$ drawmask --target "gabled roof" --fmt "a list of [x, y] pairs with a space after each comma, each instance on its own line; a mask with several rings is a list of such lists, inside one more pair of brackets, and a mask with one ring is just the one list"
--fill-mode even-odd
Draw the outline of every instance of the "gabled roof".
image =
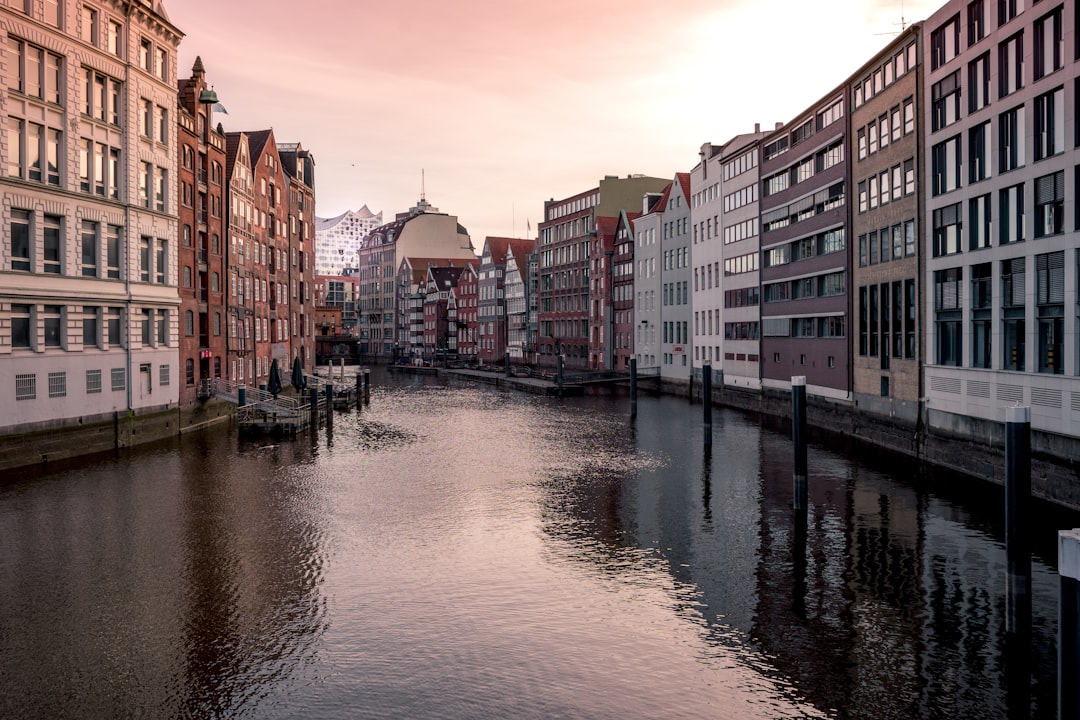
[[676, 174], [675, 181], [678, 182], [682, 190], [683, 196], [689, 204], [691, 197], [691, 192], [690, 173], [681, 172]]
[[272, 128], [266, 130], [262, 130], [247, 132], [250, 152], [252, 158], [256, 158], [261, 157], [267, 143], [271, 139], [273, 132]]
[[665, 188], [660, 199], [653, 208], [653, 212], [666, 212], [667, 206], [673, 185], [673, 183], [669, 183]]

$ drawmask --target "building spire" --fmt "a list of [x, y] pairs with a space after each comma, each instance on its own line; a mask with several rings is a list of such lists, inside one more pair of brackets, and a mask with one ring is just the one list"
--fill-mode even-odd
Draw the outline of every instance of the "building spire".
[[425, 185], [425, 171], [422, 167], [421, 174], [421, 196], [420, 198], [422, 203], [426, 202]]

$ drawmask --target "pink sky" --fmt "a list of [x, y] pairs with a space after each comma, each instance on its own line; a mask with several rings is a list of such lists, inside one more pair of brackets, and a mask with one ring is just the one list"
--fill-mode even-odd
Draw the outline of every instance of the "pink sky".
[[603, 175], [641, 173], [669, 178], [694, 166], [702, 142], [722, 142], [739, 133], [790, 119], [845, 79], [891, 39], [903, 15], [908, 22], [926, 19], [942, 2], [847, 0], [826, 4], [804, 0], [684, 0], [674, 3], [636, 0], [406, 0], [165, 0], [166, 13], [187, 36], [180, 46], [180, 76], [187, 77], [197, 54], [228, 113], [217, 117], [227, 131], [273, 128], [279, 142], [299, 142], [316, 156], [316, 214], [327, 218], [366, 204], [387, 219], [416, 203], [424, 168], [428, 201], [465, 224], [478, 251], [487, 235], [526, 237], [526, 221], [535, 233], [546, 199], [565, 197], [594, 186]]

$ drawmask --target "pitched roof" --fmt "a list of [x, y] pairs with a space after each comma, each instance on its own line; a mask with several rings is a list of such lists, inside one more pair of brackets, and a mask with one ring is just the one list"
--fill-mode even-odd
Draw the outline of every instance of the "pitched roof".
[[684, 198], [689, 202], [691, 197], [691, 189], [690, 174], [685, 172], [676, 173], [675, 180], [678, 182], [682, 190]]

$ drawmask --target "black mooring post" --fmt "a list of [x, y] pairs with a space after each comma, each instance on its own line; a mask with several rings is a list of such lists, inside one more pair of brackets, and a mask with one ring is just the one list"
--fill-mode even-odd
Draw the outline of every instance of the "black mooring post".
[[631, 411], [631, 416], [635, 416], [637, 411], [637, 362], [636, 358], [630, 358], [630, 389]]
[[367, 368], [364, 372], [364, 404], [370, 404], [371, 370]]
[[1006, 503], [1005, 513], [1006, 525], [1007, 583], [1007, 601], [1006, 628], [1008, 632], [1021, 632], [1030, 625], [1031, 602], [1030, 517], [1031, 484], [1030, 431], [1030, 407], [1012, 407], [1006, 409], [1005, 437]]
[[559, 396], [561, 397], [563, 388], [564, 378], [564, 356], [560, 353], [557, 357], [557, 383]]
[[313, 385], [309, 389], [309, 395], [310, 411], [313, 425], [317, 426], [318, 422], [319, 409], [318, 400], [318, 388]]
[[702, 369], [702, 393], [703, 415], [707, 442], [711, 439], [712, 421], [712, 370], [710, 364], [705, 364]]
[[793, 469], [794, 489], [793, 509], [805, 511], [808, 507], [807, 466], [807, 431], [806, 408], [806, 376], [793, 376], [791, 380], [792, 392], [792, 437], [794, 452], [794, 465]]
[[247, 404], [246, 395], [246, 387], [238, 387], [238, 407], [242, 407]]
[[1058, 668], [1058, 718], [1080, 718], [1080, 529], [1059, 531], [1059, 574], [1060, 578]]

